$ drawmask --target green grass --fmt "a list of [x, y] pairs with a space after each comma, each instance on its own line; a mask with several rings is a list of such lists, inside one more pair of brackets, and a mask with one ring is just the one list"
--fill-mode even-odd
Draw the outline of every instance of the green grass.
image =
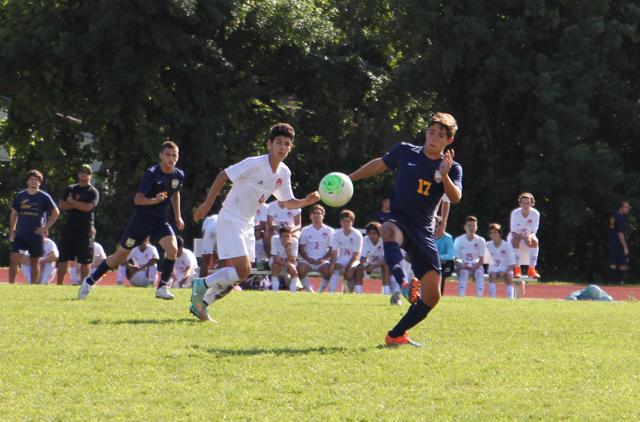
[[428, 319], [411, 332], [413, 338], [428, 343], [424, 349], [381, 347], [384, 335], [406, 308], [390, 307], [382, 296], [324, 295], [248, 292], [234, 293], [214, 306], [211, 312], [219, 324], [196, 323], [186, 311], [190, 292], [179, 291], [174, 302], [154, 300], [152, 289], [96, 288], [85, 303], [75, 300], [76, 287], [0, 286], [0, 420], [319, 420], [479, 420], [512, 419], [640, 420], [640, 303], [582, 303], [555, 301], [513, 301], [446, 297]]

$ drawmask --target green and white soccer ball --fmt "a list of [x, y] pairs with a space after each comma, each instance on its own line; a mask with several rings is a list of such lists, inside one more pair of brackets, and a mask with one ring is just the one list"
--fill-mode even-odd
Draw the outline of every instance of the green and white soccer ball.
[[353, 184], [348, 176], [339, 172], [333, 172], [324, 176], [321, 181], [318, 189], [322, 202], [331, 207], [341, 207], [348, 203], [352, 197], [353, 193]]

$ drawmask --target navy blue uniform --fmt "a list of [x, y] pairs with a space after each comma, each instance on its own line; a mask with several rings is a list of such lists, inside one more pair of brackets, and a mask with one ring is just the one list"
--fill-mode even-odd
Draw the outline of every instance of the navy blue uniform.
[[628, 256], [625, 256], [623, 247], [617, 234], [622, 233], [626, 241], [627, 238], [625, 218], [620, 212], [616, 212], [610, 217], [609, 224], [609, 257], [610, 265], [626, 265], [628, 262]]
[[41, 257], [43, 253], [43, 245], [44, 239], [42, 235], [35, 233], [36, 229], [46, 225], [48, 213], [57, 207], [50, 195], [45, 192], [39, 190], [33, 195], [29, 194], [27, 189], [19, 192], [13, 200], [12, 207], [18, 214], [18, 218], [14, 240], [11, 245], [11, 252], [17, 253], [21, 250], [28, 250], [31, 257]]
[[[94, 247], [93, 242], [94, 211], [85, 212], [75, 208], [67, 211], [66, 223], [62, 231], [60, 246], [60, 254], [59, 261], [64, 262], [75, 260], [81, 264], [90, 264], [93, 260]], [[77, 201], [93, 204], [94, 208], [99, 203], [99, 192], [93, 185], [81, 186], [78, 183], [67, 187], [61, 199], [65, 200], [70, 196]]]
[[[405, 241], [403, 247], [411, 257], [413, 271], [419, 280], [427, 273], [432, 270], [441, 271], [441, 265], [434, 234], [435, 228], [435, 214], [438, 204], [444, 193], [442, 178], [439, 168], [444, 156], [436, 160], [429, 159], [423, 152], [423, 147], [405, 143], [399, 143], [383, 157], [385, 165], [396, 172], [393, 196], [391, 200], [391, 212], [386, 221], [394, 222], [402, 231]], [[462, 168], [459, 163], [454, 162], [449, 172], [449, 176], [453, 183], [462, 189]]]
[[159, 193], [164, 192], [168, 195], [165, 200], [157, 204], [145, 206], [136, 206], [119, 245], [130, 249], [142, 243], [148, 235], [153, 239], [160, 239], [166, 236], [175, 236], [174, 232], [168, 221], [168, 212], [171, 202], [172, 195], [180, 190], [184, 182], [184, 172], [176, 167], [168, 174], [162, 172], [160, 165], [154, 165], [145, 171], [138, 188], [138, 192], [142, 193], [147, 198], [154, 198]]

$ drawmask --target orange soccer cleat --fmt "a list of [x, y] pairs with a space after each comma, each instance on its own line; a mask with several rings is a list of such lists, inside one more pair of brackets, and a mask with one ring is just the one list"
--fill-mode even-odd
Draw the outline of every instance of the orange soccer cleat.
[[538, 279], [542, 276], [536, 271], [536, 268], [530, 265], [527, 271], [527, 275], [529, 278], [533, 278]]
[[423, 347], [423, 344], [414, 341], [409, 338], [407, 333], [405, 332], [402, 336], [398, 337], [391, 337], [388, 332], [385, 338], [385, 345], [392, 347], [396, 347], [406, 345], [410, 345], [416, 347]]
[[421, 281], [414, 277], [411, 282], [407, 282], [403, 283], [401, 287], [401, 291], [403, 295], [411, 304], [416, 303], [420, 296]]
[[520, 266], [516, 266], [514, 267], [513, 276], [515, 278], [520, 278], [522, 277], [522, 273], [521, 268]]

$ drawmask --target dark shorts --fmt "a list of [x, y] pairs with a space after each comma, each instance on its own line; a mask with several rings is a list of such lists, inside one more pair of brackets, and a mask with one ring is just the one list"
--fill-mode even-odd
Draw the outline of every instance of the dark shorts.
[[610, 245], [609, 250], [609, 265], [617, 265], [615, 266], [624, 265], [628, 265], [628, 256], [625, 255], [622, 246], [618, 243], [614, 245]]
[[161, 239], [167, 236], [175, 236], [175, 233], [169, 223], [163, 218], [153, 218], [137, 214], [134, 214], [130, 219], [123, 235], [119, 243], [123, 247], [127, 249], [131, 249], [143, 243], [144, 239], [149, 236], [152, 241]]
[[42, 257], [44, 252], [44, 240], [43, 236], [35, 233], [29, 233], [27, 234], [23, 234], [15, 237], [14, 241], [11, 244], [11, 252], [18, 253], [24, 250], [28, 251], [31, 258]]
[[400, 246], [407, 252], [415, 276], [420, 280], [428, 272], [434, 270], [441, 274], [441, 263], [433, 231], [422, 225], [409, 222], [404, 219], [399, 217], [392, 212], [389, 216], [386, 221], [394, 223], [402, 232], [404, 236], [404, 244]]
[[71, 233], [63, 233], [60, 243], [60, 253], [59, 262], [76, 261], [80, 264], [89, 264], [93, 261], [94, 247], [94, 242], [90, 233], [83, 234], [85, 233], [69, 232]]

